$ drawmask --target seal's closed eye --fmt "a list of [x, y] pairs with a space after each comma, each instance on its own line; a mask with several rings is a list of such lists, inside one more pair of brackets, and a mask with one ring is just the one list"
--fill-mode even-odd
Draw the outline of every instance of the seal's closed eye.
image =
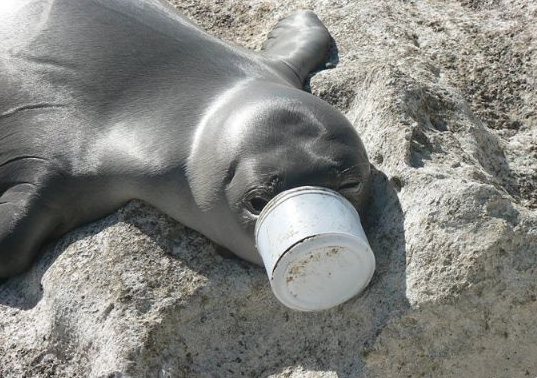
[[340, 190], [346, 190], [350, 189], [359, 190], [362, 184], [360, 183], [362, 182], [348, 182], [343, 184], [337, 189]]

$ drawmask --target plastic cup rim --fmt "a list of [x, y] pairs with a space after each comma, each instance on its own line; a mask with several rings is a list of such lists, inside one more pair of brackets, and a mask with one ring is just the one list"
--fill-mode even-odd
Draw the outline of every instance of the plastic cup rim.
[[313, 194], [317, 193], [322, 194], [329, 195], [342, 201], [353, 211], [357, 214], [357, 210], [347, 199], [337, 192], [329, 188], [317, 186], [301, 186], [287, 190], [280, 193], [270, 200], [261, 212], [256, 222], [255, 229], [255, 239], [257, 240], [259, 230], [262, 224], [270, 212], [278, 205], [284, 201], [299, 195], [309, 194]]

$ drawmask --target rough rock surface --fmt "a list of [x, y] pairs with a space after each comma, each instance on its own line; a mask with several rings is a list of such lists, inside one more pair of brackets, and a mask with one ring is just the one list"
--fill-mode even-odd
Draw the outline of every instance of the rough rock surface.
[[335, 40], [328, 67], [311, 78], [311, 91], [344, 111], [360, 132], [375, 170], [373, 194], [365, 222], [369, 239], [377, 258], [377, 270], [369, 288], [361, 295], [332, 310], [318, 313], [297, 313], [282, 307], [272, 295], [263, 270], [247, 263], [221, 257], [204, 237], [187, 229], [141, 203], [134, 202], [113, 215], [71, 233], [46, 249], [32, 271], [0, 285], [0, 377], [495, 377], [537, 377], [537, 5], [533, 0], [392, 1], [388, 0], [289, 0], [285, 1], [241, 0], [186, 0], [173, 3], [210, 32], [232, 42], [256, 49], [277, 20], [297, 8], [312, 8], [326, 24]]

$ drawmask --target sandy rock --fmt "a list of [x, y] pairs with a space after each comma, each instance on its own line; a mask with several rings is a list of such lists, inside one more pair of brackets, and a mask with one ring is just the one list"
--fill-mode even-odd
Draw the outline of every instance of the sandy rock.
[[242, 261], [220, 257], [211, 242], [136, 200], [108, 217], [71, 233], [47, 248], [32, 270], [0, 285], [0, 377], [13, 377], [527, 377], [537, 377], [537, 99], [537, 4], [529, 0], [397, 2], [387, 1], [321, 1], [204, 0], [171, 2], [212, 34], [255, 50], [278, 19], [298, 8], [312, 8], [330, 29], [335, 41], [327, 68], [312, 76], [309, 86], [312, 92], [344, 111], [361, 135], [374, 168], [372, 198], [364, 223], [377, 260], [377, 270], [368, 290], [333, 310], [317, 313], [296, 313], [281, 306], [272, 294], [264, 270]]

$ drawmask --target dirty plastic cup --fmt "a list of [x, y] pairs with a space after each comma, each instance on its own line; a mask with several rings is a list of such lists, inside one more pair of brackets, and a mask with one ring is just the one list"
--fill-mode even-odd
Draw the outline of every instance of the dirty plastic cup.
[[296, 310], [309, 311], [328, 309], [346, 301], [360, 292], [367, 286], [372, 277], [375, 267], [375, 259], [362, 227], [359, 215], [353, 205], [338, 193], [329, 189], [320, 187], [304, 186], [282, 192], [270, 201], [262, 211], [256, 223], [255, 233], [257, 249], [262, 258], [274, 293], [278, 300], [288, 307]]

